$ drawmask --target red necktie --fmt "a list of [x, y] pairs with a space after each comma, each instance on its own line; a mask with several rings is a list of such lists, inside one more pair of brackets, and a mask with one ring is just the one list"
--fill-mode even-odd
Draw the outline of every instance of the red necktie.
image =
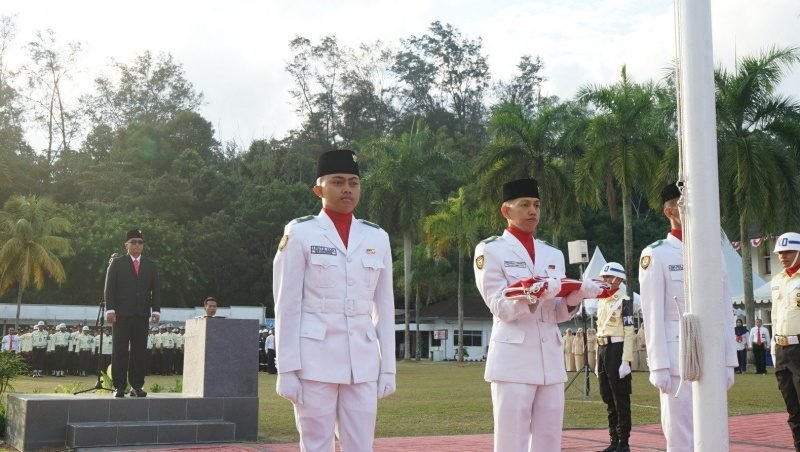
[[138, 276], [139, 270], [139, 265], [140, 267], [139, 260], [135, 259], [134, 259], [133, 263], [135, 272]]
[[757, 331], [757, 345], [759, 345], [760, 346], [762, 341], [761, 340], [760, 328], [758, 328]]

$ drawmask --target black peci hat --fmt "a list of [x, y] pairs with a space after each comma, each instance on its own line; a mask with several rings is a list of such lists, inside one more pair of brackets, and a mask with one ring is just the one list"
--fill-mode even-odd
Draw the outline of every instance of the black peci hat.
[[529, 178], [525, 178], [505, 183], [503, 186], [503, 202], [523, 197], [539, 198], [539, 193], [537, 181]]
[[353, 151], [349, 150], [336, 150], [323, 153], [319, 158], [318, 163], [317, 178], [327, 175], [340, 173], [360, 175], [357, 161], [357, 157]]
[[142, 231], [138, 229], [133, 229], [128, 231], [126, 237], [126, 241], [135, 238], [143, 239]]
[[678, 183], [672, 183], [667, 185], [662, 189], [661, 194], [661, 200], [663, 204], [667, 202], [678, 198], [681, 196], [681, 192], [678, 186]]

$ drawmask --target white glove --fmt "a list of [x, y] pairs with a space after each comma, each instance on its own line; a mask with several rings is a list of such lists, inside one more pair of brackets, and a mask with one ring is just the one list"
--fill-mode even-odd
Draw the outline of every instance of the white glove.
[[661, 393], [667, 394], [671, 392], [671, 375], [669, 369], [657, 369], [650, 372], [649, 380], [651, 384], [659, 389]]
[[294, 404], [303, 405], [303, 391], [302, 384], [296, 372], [292, 371], [291, 372], [279, 373], [277, 378], [276, 387], [276, 391], [281, 397], [285, 398]]
[[580, 290], [585, 298], [595, 298], [602, 293], [603, 289], [601, 286], [591, 279], [587, 279], [582, 282]]
[[734, 382], [734, 368], [732, 367], [727, 367], [726, 370], [726, 389], [730, 389], [733, 386]]
[[381, 373], [378, 380], [377, 387], [377, 392], [378, 400], [388, 396], [392, 394], [396, 391], [396, 378], [395, 374]]
[[631, 374], [631, 370], [630, 363], [626, 361], [622, 361], [618, 371], [619, 371], [619, 378], [622, 379]]
[[540, 299], [548, 299], [556, 297], [561, 290], [561, 282], [559, 278], [550, 277], [546, 279], [547, 284], [547, 288], [542, 295]]

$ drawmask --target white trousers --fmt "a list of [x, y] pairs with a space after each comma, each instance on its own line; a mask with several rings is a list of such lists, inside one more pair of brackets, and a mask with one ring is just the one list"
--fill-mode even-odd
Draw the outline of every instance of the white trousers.
[[672, 376], [671, 380], [672, 386], [672, 393], [668, 394], [660, 393], [661, 421], [662, 428], [666, 439], [668, 452], [689, 452], [693, 451], [693, 423], [692, 400], [692, 386], [691, 382], [683, 382], [678, 399], [673, 396], [680, 383], [680, 378], [677, 376]]
[[502, 382], [491, 382], [494, 422], [494, 452], [559, 452], [561, 448], [561, 438], [564, 408], [564, 384], [537, 385]]
[[300, 437], [300, 448], [302, 452], [333, 452], [335, 448], [334, 433], [338, 438], [343, 452], [371, 452], [373, 446], [377, 407], [377, 382], [370, 382], [351, 384], [339, 384], [325, 383], [309, 380], [301, 380], [303, 391], [303, 405], [294, 405], [296, 424]]

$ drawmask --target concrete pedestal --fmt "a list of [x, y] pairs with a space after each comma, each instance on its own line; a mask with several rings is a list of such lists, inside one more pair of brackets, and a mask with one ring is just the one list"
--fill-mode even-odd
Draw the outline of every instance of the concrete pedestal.
[[186, 326], [184, 350], [183, 394], [201, 397], [258, 397], [258, 322], [254, 320], [215, 318], [188, 319]]

